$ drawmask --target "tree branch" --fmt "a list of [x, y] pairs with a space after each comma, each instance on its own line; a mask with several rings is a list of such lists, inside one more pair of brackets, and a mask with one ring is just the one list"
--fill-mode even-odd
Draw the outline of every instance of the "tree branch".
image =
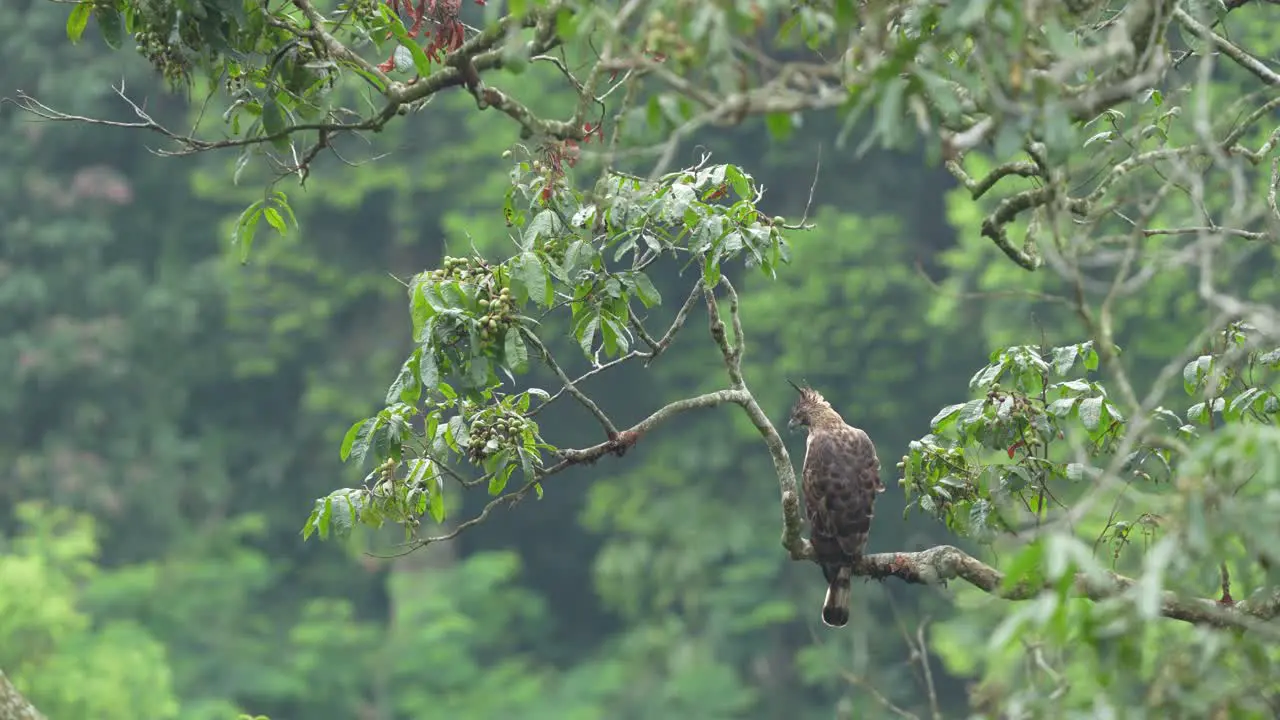
[[[1013, 601], [1031, 600], [1051, 586], [1020, 582], [1006, 588], [1004, 574], [953, 546], [943, 545], [916, 552], [881, 553], [864, 556], [854, 571], [855, 575], [879, 580], [895, 577], [912, 584], [938, 585], [958, 579], [994, 596]], [[1160, 616], [1193, 624], [1250, 631], [1280, 639], [1280, 629], [1265, 622], [1280, 615], [1280, 592], [1272, 591], [1252, 599], [1225, 606], [1214, 600], [1201, 598], [1184, 598], [1166, 590], [1161, 596]], [[1134, 589], [1138, 581], [1112, 572], [1076, 573], [1072, 590], [1074, 595], [1096, 601], [1118, 597]]]
[[1209, 43], [1240, 66], [1254, 75], [1268, 86], [1280, 86], [1280, 75], [1275, 72], [1254, 56], [1202, 24], [1181, 8], [1174, 8], [1173, 17], [1191, 34]]
[[781, 542], [794, 560], [813, 559], [813, 552], [809, 542], [801, 536], [801, 520], [799, 496], [795, 471], [784, 443], [765, 413], [746, 386], [741, 369], [744, 346], [744, 338], [739, 313], [738, 297], [732, 285], [723, 276], [720, 282], [727, 289], [730, 299], [731, 322], [735, 332], [734, 345], [730, 345], [720, 313], [719, 306], [711, 289], [706, 289], [705, 294], [710, 320], [710, 332], [721, 352], [733, 388], [741, 393], [738, 403], [761, 435], [770, 453], [779, 484], [783, 514], [783, 530]]
[[0, 720], [44, 720], [45, 718], [17, 689], [9, 680], [1, 670], [0, 673]]

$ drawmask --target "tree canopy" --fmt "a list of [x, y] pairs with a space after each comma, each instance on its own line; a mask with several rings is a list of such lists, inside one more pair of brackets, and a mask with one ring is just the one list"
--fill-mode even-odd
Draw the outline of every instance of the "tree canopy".
[[[302, 538], [359, 537], [358, 528], [397, 528], [400, 542], [370, 551], [398, 556], [483, 534], [495, 517], [534, 511], [520, 501], [583, 492], [562, 476], [647, 475], [681, 467], [679, 445], [707, 465], [775, 481], [774, 527], [743, 528], [781, 541], [740, 545], [809, 560], [792, 455], [773, 422], [789, 400], [781, 372], [822, 374], [851, 388], [841, 400], [911, 433], [900, 448], [876, 442], [907, 498], [906, 514], [939, 522], [955, 540], [869, 554], [856, 572], [865, 578], [950, 587], [957, 612], [925, 634], [903, 633], [923, 699], [908, 712], [857, 676], [886, 709], [944, 717], [928, 656], [974, 681], [969, 709], [983, 716], [1274, 717], [1280, 698], [1272, 667], [1280, 658], [1280, 527], [1271, 521], [1280, 507], [1280, 322], [1274, 274], [1280, 170], [1275, 22], [1276, 2], [1167, 0], [724, 1], [196, 0], [79, 0], [66, 11], [66, 37], [83, 44], [92, 24], [111, 49], [131, 44], [191, 105], [188, 113], [150, 107], [120, 82], [115, 117], [81, 112], [32, 91], [13, 95], [26, 117], [148, 132], [158, 155], [227, 158], [202, 167], [205, 182], [239, 204], [229, 247], [250, 268], [263, 253], [302, 258], [311, 223], [342, 200], [341, 180], [412, 152], [434, 164], [478, 162], [453, 146], [477, 132], [506, 170], [473, 190], [433, 179], [424, 197], [457, 204], [449, 251], [398, 280], [408, 314], [377, 412], [352, 412], [336, 452], [363, 479], [326, 491], [299, 514]], [[946, 212], [959, 240], [922, 261], [902, 226], [837, 218], [814, 205], [832, 157], [881, 151], [910, 152], [954, 178]], [[636, 573], [681, 567], [680, 501], [714, 503], [714, 498], [637, 491], [604, 477], [589, 492], [587, 516], [671, 541], [633, 554], [616, 546], [598, 560], [609, 591], [625, 596]], [[747, 155], [726, 157], [707, 130], [761, 123], [775, 143], [818, 132], [830, 138], [794, 213], [784, 217]], [[950, 401], [929, 419], [906, 418], [887, 397], [860, 388], [880, 382], [913, 383], [911, 360], [923, 376], [937, 368]], [[750, 688], [727, 681], [698, 712], [729, 718], [755, 700]], [[817, 313], [845, 294], [903, 310], [870, 318]], [[240, 296], [265, 307], [303, 307], [310, 297], [275, 297], [269, 276]], [[935, 277], [932, 300], [903, 302], [908, 277]], [[822, 342], [858, 350], [860, 373], [826, 357]], [[897, 336], [917, 356], [876, 357], [876, 339]], [[517, 651], [491, 640], [516, 675], [539, 682]], [[677, 398], [644, 392], [661, 377], [684, 377]], [[634, 503], [663, 519], [632, 527], [619, 507]], [[414, 169], [397, 169], [380, 187], [409, 187]], [[474, 597], [510, 578], [497, 564]], [[794, 334], [807, 307], [819, 332]], [[318, 201], [296, 200], [331, 176]], [[669, 433], [656, 459], [634, 460]], [[771, 363], [757, 363], [757, 326]], [[791, 294], [788, 276], [818, 287]], [[350, 227], [351, 240], [383, 228]], [[955, 327], [980, 328], [980, 344]]]

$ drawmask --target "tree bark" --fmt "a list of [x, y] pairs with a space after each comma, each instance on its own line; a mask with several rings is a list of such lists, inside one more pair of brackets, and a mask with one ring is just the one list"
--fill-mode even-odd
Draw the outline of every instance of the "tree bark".
[[13, 685], [5, 675], [3, 671], [0, 671], [0, 720], [45, 720], [45, 718]]

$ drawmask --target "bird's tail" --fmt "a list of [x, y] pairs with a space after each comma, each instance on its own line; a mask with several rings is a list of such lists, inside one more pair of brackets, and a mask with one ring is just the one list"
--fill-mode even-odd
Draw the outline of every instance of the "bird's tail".
[[851, 590], [851, 582], [852, 568], [846, 567], [840, 567], [830, 582], [825, 596], [821, 614], [823, 623], [830, 627], [843, 627], [848, 623], [850, 614], [849, 609]]

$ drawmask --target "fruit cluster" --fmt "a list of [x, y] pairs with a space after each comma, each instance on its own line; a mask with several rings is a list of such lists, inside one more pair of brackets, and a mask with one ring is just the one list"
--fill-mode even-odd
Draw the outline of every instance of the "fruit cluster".
[[497, 411], [478, 414], [470, 425], [469, 432], [470, 437], [467, 449], [468, 458], [474, 463], [479, 463], [496, 452], [501, 447], [519, 445], [524, 433], [532, 427], [532, 422], [520, 415], [503, 413]]
[[442, 261], [441, 268], [433, 270], [428, 274], [431, 280], [438, 283], [447, 279], [455, 280], [461, 283], [472, 282], [477, 282], [490, 275], [483, 261], [478, 258], [464, 258], [445, 256]]
[[369, 21], [379, 18], [379, 4], [378, 0], [349, 0], [339, 5], [339, 12], [350, 13], [360, 20]]
[[180, 49], [176, 48], [170, 44], [168, 37], [155, 30], [142, 30], [133, 35], [139, 53], [149, 61], [169, 83], [180, 84], [186, 81], [191, 69], [191, 62]]
[[557, 239], [548, 239], [542, 242], [540, 249], [545, 253], [546, 257], [558, 265], [563, 263], [566, 249], [563, 242]]
[[645, 51], [660, 60], [666, 57], [673, 57], [680, 66], [690, 66], [698, 63], [697, 49], [685, 39], [680, 30], [680, 23], [672, 19], [668, 19], [661, 13], [653, 13], [644, 40]]
[[516, 323], [514, 312], [514, 303], [510, 294], [510, 288], [502, 287], [495, 296], [491, 294], [489, 298], [481, 298], [478, 302], [483, 313], [480, 319], [482, 340], [487, 340], [499, 338], [510, 327]]

